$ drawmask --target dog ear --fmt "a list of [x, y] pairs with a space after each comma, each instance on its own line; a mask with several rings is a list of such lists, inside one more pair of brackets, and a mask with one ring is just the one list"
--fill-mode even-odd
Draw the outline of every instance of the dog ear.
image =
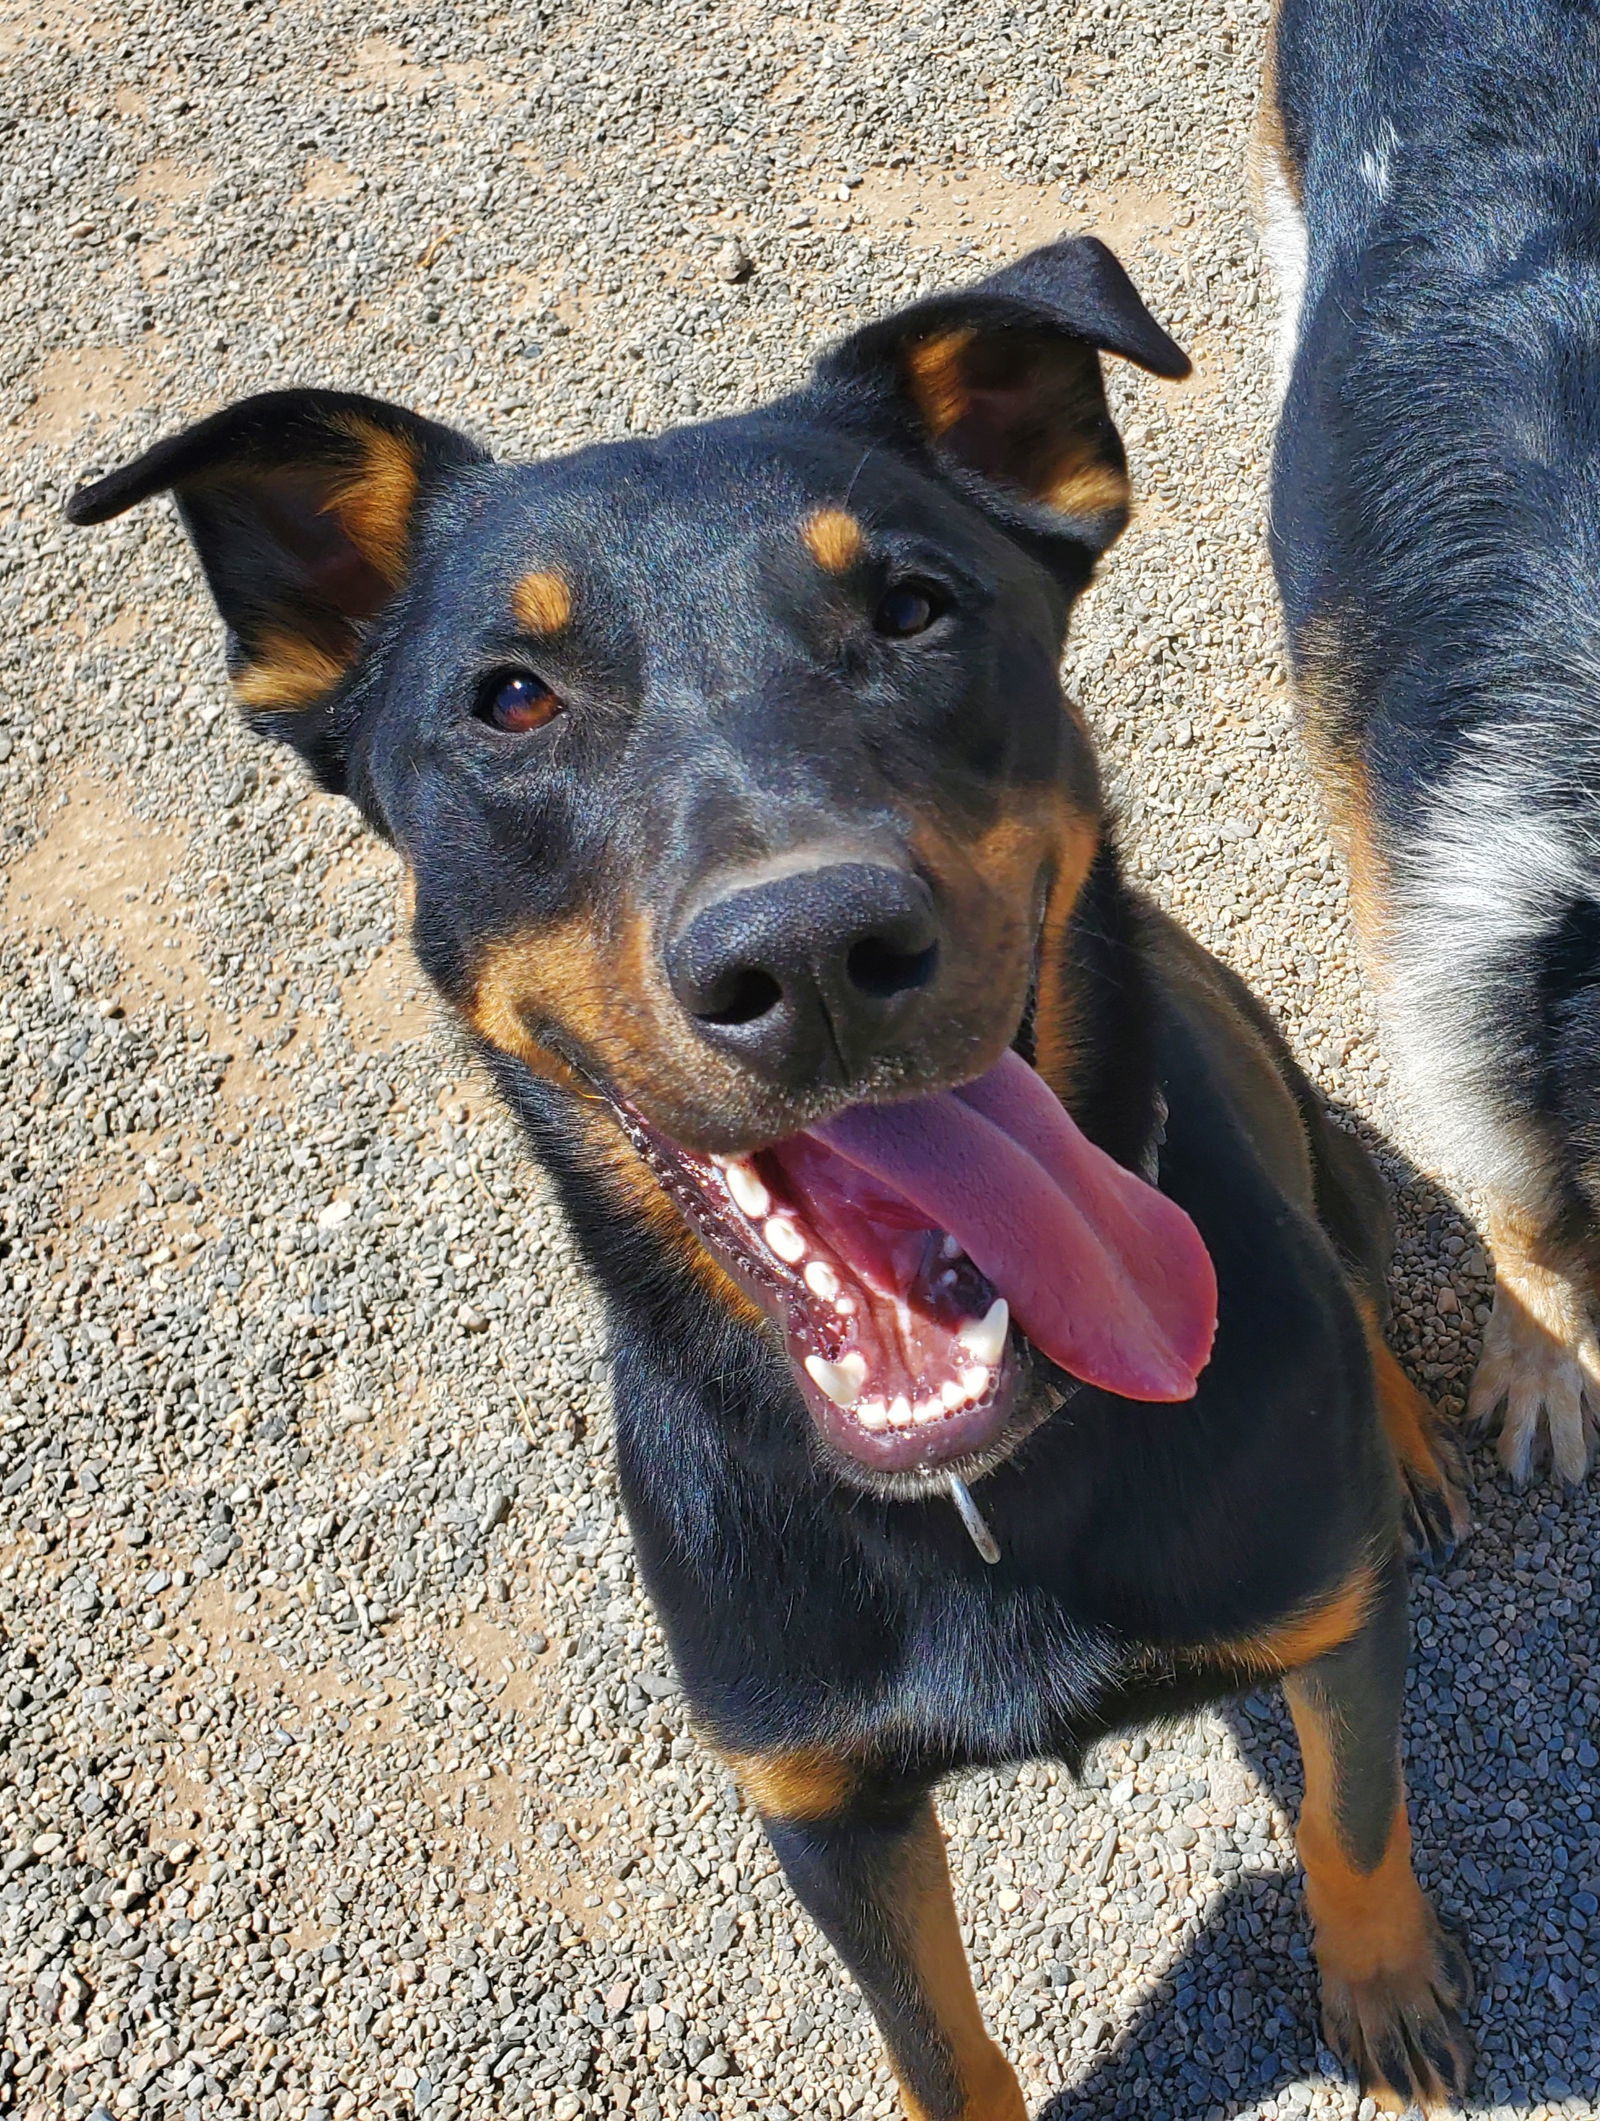
[[136, 461], [78, 490], [65, 510], [75, 524], [99, 524], [160, 492], [171, 491], [229, 634], [229, 670], [243, 711], [303, 751], [326, 786], [339, 787], [341, 774], [331, 706], [357, 662], [377, 616], [406, 579], [420, 504], [446, 471], [485, 459], [469, 439], [401, 408], [357, 395], [293, 389], [249, 398], [154, 446]]
[[815, 384], [834, 413], [851, 425], [886, 430], [927, 454], [985, 505], [1037, 529], [1103, 550], [1125, 525], [1130, 507], [1126, 460], [1106, 403], [1098, 352], [1112, 352], [1162, 377], [1180, 379], [1191, 371], [1187, 357], [1153, 319], [1115, 255], [1096, 238], [1081, 236], [1040, 249], [970, 289], [925, 299], [853, 335], [822, 358]]

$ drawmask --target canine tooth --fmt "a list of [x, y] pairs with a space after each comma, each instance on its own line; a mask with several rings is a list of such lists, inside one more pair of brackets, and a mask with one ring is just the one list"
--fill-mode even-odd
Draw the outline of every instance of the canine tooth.
[[951, 1411], [964, 1404], [967, 1396], [961, 1385], [953, 1379], [945, 1382], [939, 1390], [943, 1407]]
[[846, 1409], [854, 1407], [860, 1396], [866, 1373], [866, 1361], [859, 1351], [852, 1350], [835, 1364], [817, 1355], [806, 1356], [804, 1368], [818, 1388], [835, 1404]]
[[870, 1431], [880, 1431], [886, 1427], [889, 1419], [888, 1410], [880, 1398], [863, 1402], [856, 1410], [856, 1418], [860, 1426]]
[[775, 1254], [788, 1263], [796, 1263], [806, 1254], [806, 1243], [797, 1227], [786, 1218], [775, 1216], [764, 1223], [762, 1233], [765, 1242]]
[[961, 1343], [979, 1362], [991, 1367], [997, 1364], [1004, 1350], [1009, 1329], [1009, 1307], [1005, 1297], [998, 1297], [982, 1319], [970, 1322], [961, 1329], [958, 1336]]
[[748, 1163], [736, 1159], [730, 1161], [725, 1167], [725, 1182], [731, 1197], [744, 1214], [754, 1220], [767, 1216], [771, 1206], [771, 1197], [767, 1189]]
[[840, 1286], [836, 1274], [824, 1261], [816, 1260], [808, 1264], [804, 1271], [804, 1280], [813, 1293], [826, 1300], [831, 1300], [838, 1295]]
[[904, 1426], [910, 1423], [912, 1416], [910, 1401], [905, 1394], [898, 1394], [889, 1405], [888, 1414], [891, 1425]]
[[962, 1369], [959, 1374], [959, 1382], [969, 1400], [975, 1401], [983, 1396], [990, 1384], [990, 1370], [980, 1364]]

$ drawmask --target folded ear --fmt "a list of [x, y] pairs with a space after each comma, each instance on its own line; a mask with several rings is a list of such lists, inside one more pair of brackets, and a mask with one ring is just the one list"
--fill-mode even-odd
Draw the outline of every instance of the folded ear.
[[1126, 460], [1106, 404], [1098, 352], [1112, 352], [1166, 378], [1182, 378], [1191, 370], [1188, 359], [1150, 314], [1115, 255], [1096, 238], [1082, 236], [1044, 247], [969, 289], [921, 301], [849, 337], [822, 359], [815, 386], [851, 423], [887, 427], [935, 460], [986, 504], [1042, 530], [1102, 550], [1126, 524], [1129, 502]]
[[420, 504], [448, 470], [484, 459], [467, 438], [396, 406], [352, 394], [292, 389], [247, 399], [156, 445], [140, 459], [78, 490], [65, 509], [74, 524], [97, 524], [163, 491], [172, 491], [230, 637], [229, 666], [239, 704], [251, 715], [296, 718], [266, 725], [308, 751], [326, 781], [334, 771], [313, 726], [359, 658], [372, 621], [405, 581]]

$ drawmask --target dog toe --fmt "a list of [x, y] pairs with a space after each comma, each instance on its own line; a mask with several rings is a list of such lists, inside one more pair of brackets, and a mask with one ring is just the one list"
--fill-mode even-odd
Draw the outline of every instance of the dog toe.
[[1470, 1969], [1457, 1940], [1435, 1927], [1420, 1958], [1350, 1979], [1323, 1970], [1324, 2030], [1329, 2046], [1355, 2071], [1363, 2098], [1371, 2098], [1380, 2111], [1401, 2114], [1416, 2108], [1430, 2118], [1452, 2114], [1467, 2086], [1473, 2048], [1460, 2018], [1474, 1987]]

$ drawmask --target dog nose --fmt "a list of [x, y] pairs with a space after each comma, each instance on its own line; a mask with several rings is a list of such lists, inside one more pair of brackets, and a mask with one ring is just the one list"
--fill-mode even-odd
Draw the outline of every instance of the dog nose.
[[673, 993], [707, 1042], [738, 1056], [785, 1087], [849, 1076], [865, 1064], [905, 1014], [907, 998], [932, 981], [939, 953], [939, 924], [931, 893], [919, 877], [887, 865], [848, 861], [800, 871], [755, 885], [730, 888], [697, 911], [665, 953]]

